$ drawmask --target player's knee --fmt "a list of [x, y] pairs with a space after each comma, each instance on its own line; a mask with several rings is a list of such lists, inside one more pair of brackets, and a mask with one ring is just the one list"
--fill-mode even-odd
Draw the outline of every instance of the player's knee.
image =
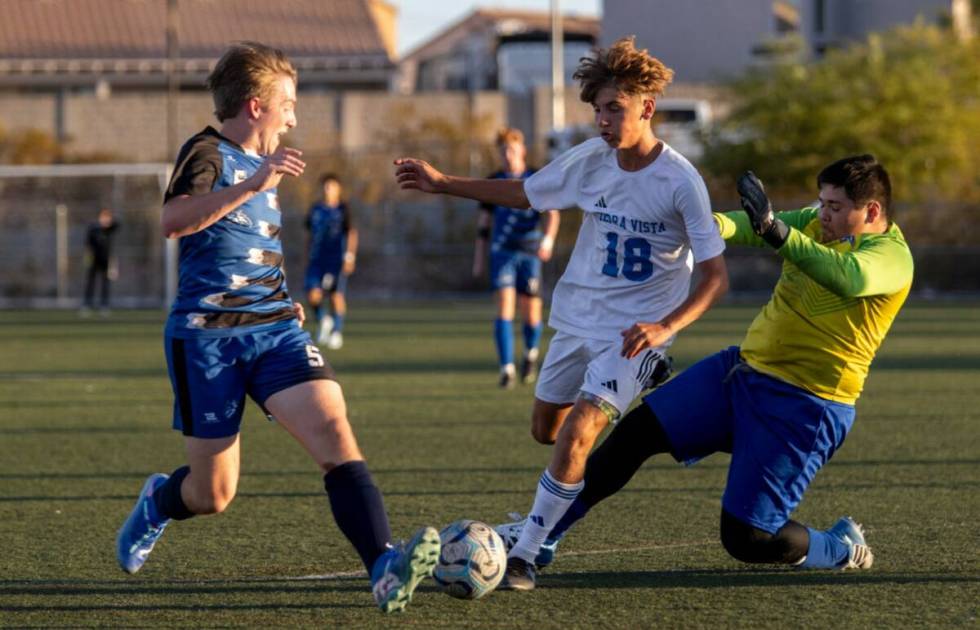
[[722, 544], [731, 557], [739, 561], [748, 563], [769, 562], [769, 548], [773, 540], [773, 535], [743, 522], [728, 514], [723, 511], [720, 530]]
[[545, 423], [532, 422], [531, 432], [533, 437], [539, 444], [550, 445], [555, 443], [558, 429]]

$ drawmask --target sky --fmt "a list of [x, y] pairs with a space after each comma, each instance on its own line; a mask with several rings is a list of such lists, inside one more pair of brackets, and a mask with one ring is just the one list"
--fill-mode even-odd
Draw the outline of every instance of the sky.
[[[388, 0], [398, 8], [398, 55], [403, 55], [445, 28], [461, 19], [477, 8], [502, 8], [549, 11], [550, 7], [550, 0]], [[559, 0], [562, 13], [599, 16], [601, 12], [602, 0]]]

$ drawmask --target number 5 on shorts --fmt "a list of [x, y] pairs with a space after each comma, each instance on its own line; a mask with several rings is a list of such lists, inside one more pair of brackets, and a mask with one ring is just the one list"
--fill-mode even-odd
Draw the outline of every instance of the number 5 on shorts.
[[308, 344], [305, 347], [308, 360], [309, 367], [324, 367], [325, 362], [318, 347], [317, 346]]

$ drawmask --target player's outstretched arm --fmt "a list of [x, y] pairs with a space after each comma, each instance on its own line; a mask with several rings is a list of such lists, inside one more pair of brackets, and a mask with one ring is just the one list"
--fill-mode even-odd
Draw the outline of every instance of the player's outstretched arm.
[[171, 199], [164, 205], [161, 218], [161, 225], [166, 238], [177, 238], [189, 235], [205, 229], [260, 192], [276, 187], [284, 175], [298, 176], [302, 174], [306, 164], [300, 159], [301, 151], [286, 147], [282, 147], [273, 154], [268, 156], [256, 172], [244, 181], [232, 186], [201, 195], [179, 195]]
[[428, 193], [445, 194], [467, 198], [499, 206], [523, 209], [529, 208], [530, 204], [524, 192], [523, 180], [467, 178], [445, 174], [423, 160], [415, 158], [400, 158], [393, 161], [396, 167], [395, 176], [398, 184], [402, 190], [417, 190]]

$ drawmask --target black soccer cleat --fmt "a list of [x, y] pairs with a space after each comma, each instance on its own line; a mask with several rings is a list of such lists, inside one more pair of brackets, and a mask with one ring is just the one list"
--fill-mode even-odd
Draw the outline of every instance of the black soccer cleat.
[[529, 591], [534, 589], [536, 584], [536, 577], [534, 564], [530, 563], [519, 557], [509, 557], [503, 579], [497, 589], [508, 590]]
[[534, 383], [537, 377], [537, 362], [529, 358], [524, 358], [521, 369], [521, 380], [522, 384], [530, 384]]

